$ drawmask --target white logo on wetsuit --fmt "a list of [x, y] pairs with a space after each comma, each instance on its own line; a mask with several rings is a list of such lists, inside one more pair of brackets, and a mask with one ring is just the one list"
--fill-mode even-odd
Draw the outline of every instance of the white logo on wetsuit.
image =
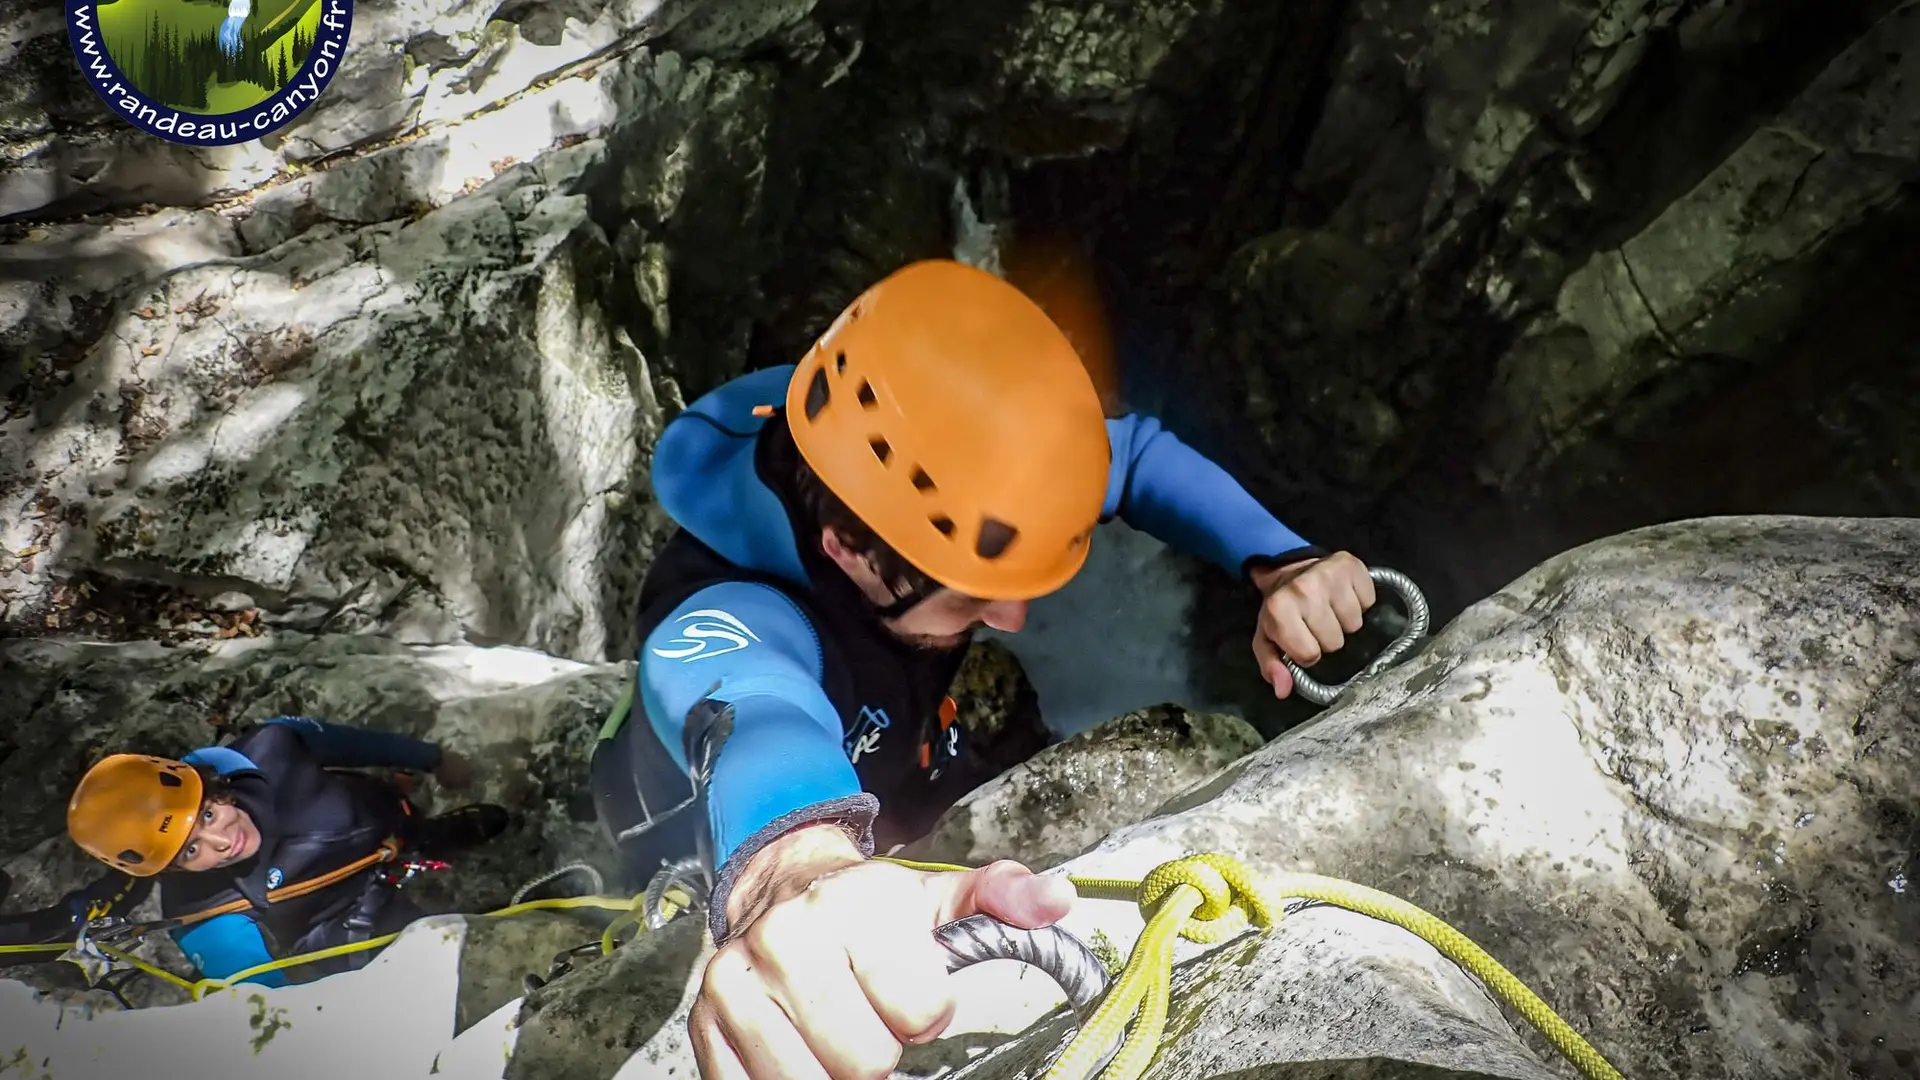
[[890, 718], [884, 710], [863, 706], [860, 711], [858, 722], [842, 743], [851, 763], [857, 764], [861, 757], [876, 750], [883, 733], [891, 724]]
[[668, 641], [672, 648], [656, 647], [651, 651], [660, 658], [685, 662], [723, 655], [743, 649], [760, 640], [740, 619], [728, 612], [717, 609], [700, 609], [679, 617], [679, 636]]
[[957, 757], [959, 752], [958, 744], [959, 734], [959, 727], [951, 727], [947, 730], [943, 754], [936, 758], [936, 762], [930, 770], [929, 775], [929, 781], [936, 781], [944, 774], [944, 765]]

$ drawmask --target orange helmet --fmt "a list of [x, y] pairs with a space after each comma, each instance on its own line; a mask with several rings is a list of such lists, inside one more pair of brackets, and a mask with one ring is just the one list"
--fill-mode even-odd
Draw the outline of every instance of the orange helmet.
[[795, 444], [819, 479], [886, 543], [920, 571], [945, 586], [981, 599], [1029, 599], [1056, 590], [1081, 569], [1104, 501], [1111, 455], [1099, 393], [1069, 340], [1040, 307], [1012, 285], [987, 272], [949, 260], [927, 260], [896, 270], [853, 301], [798, 364], [787, 391], [786, 414]]
[[115, 754], [104, 759], [90, 769], [73, 792], [67, 811], [67, 830], [74, 841], [88, 853], [127, 874], [142, 878], [158, 874], [172, 862], [190, 835], [202, 801], [203, 783], [197, 770], [179, 761], [143, 755]]
[[1011, 230], [999, 253], [1004, 277], [1035, 301], [1064, 332], [1082, 359], [1109, 415], [1118, 414], [1120, 402], [1116, 348], [1106, 307], [1085, 248], [1055, 233]]

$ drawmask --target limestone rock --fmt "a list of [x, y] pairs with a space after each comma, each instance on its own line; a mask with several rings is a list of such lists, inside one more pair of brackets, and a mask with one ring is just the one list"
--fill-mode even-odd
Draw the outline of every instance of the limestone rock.
[[1233, 716], [1193, 713], [1176, 705], [1164, 705], [1121, 716], [1050, 746], [1001, 777], [967, 795], [941, 818], [931, 834], [902, 850], [903, 857], [978, 866], [999, 858], [1018, 859], [1037, 871], [1063, 863], [1115, 829], [1151, 816], [1165, 801], [1206, 780], [1262, 744], [1261, 736], [1248, 723]]
[[[1269, 873], [1301, 870], [1351, 879], [1404, 897], [1454, 925], [1504, 963], [1630, 1077], [1903, 1075], [1920, 1051], [1910, 1025], [1885, 1006], [1920, 993], [1920, 957], [1911, 938], [1917, 694], [1920, 675], [1920, 522], [1890, 519], [1735, 518], [1678, 523], [1626, 533], [1553, 558], [1456, 619], [1420, 654], [1137, 825], [1117, 831], [1067, 870], [1129, 878], [1191, 850], [1221, 850]], [[1137, 915], [1117, 904], [1069, 917], [1085, 937], [1099, 928], [1124, 949], [1137, 931]], [[1205, 1041], [1187, 1036], [1168, 1050], [1179, 1061], [1205, 1052]], [[1544, 1061], [1553, 1056], [1535, 1034], [1522, 1034]], [[1194, 1018], [1176, 999], [1176, 1031]]]
[[[1920, 956], [1912, 943], [1914, 709], [1920, 658], [1920, 524], [1911, 521], [1744, 518], [1675, 523], [1614, 537], [1550, 560], [1460, 617], [1415, 658], [1360, 687], [1319, 719], [1268, 744], [1054, 871], [1131, 878], [1194, 850], [1223, 851], [1266, 873], [1316, 872], [1375, 886], [1416, 903], [1467, 934], [1534, 990], [1629, 1077], [1746, 1076], [1787, 1079], [1844, 1070], [1875, 1077], [1904, 1075], [1917, 1049], [1911, 1027], [1885, 1006], [1920, 992]], [[1409, 933], [1336, 911], [1312, 908], [1292, 914], [1266, 940], [1240, 939], [1212, 950], [1186, 943], [1160, 1068], [1180, 1078], [1255, 1070], [1296, 1077], [1572, 1076], [1542, 1039]], [[899, 1075], [942, 1075], [994, 1046], [970, 1076], [1021, 1076], [1062, 1042], [1062, 1026], [1057, 989], [1019, 965], [994, 963], [959, 974], [961, 1009], [946, 1037], [907, 1055]], [[1130, 949], [1142, 923], [1132, 904], [1084, 900], [1063, 924], [1084, 938]], [[676, 1015], [625, 1066], [635, 1078], [691, 1065]], [[691, 973], [677, 963], [661, 978], [681, 988]]]
[[466, 918], [458, 973], [459, 985], [453, 1022], [454, 1034], [465, 1031], [508, 1004], [518, 1002], [526, 993], [526, 976], [531, 975], [544, 979], [551, 973], [555, 957], [584, 946], [596, 946], [606, 918], [585, 918], [577, 911], [528, 911], [503, 918]]
[[[0, 1052], [12, 1067], [30, 1062], [35, 1075], [86, 1077], [122, 1075], [148, 1068], [167, 1075], [240, 1076], [263, 1070], [301, 1080], [343, 1075], [425, 1078], [450, 1038], [459, 993], [465, 924], [456, 916], [418, 922], [364, 969], [313, 983], [272, 989], [250, 987], [215, 993], [191, 1005], [101, 1013], [38, 996], [22, 984], [0, 980]], [[502, 1057], [497, 1041], [493, 1049], [495, 1069]]]
[[1042, 716], [1037, 695], [1017, 656], [1000, 642], [978, 638], [973, 642], [949, 692], [957, 707], [956, 722], [968, 733], [974, 753], [991, 763], [996, 774], [1006, 771], [1042, 750], [1050, 741], [1049, 729]]
[[[1545, 1066], [1520, 1043], [1481, 985], [1425, 943], [1392, 926], [1344, 910], [1314, 906], [1287, 916], [1285, 931], [1239, 937], [1179, 969], [1170, 987], [1178, 1015], [1169, 1022], [1153, 1075], [1168, 1080], [1197, 1080], [1253, 1074], [1284, 1080], [1439, 1080], [1443, 1078], [1506, 1078], [1510, 1080], [1560, 1080], [1563, 1071]], [[959, 1080], [985, 1080], [1038, 1075], [1076, 1030], [1069, 1014], [1061, 1013], [948, 1074]]]
[[[1315, 117], [1294, 129], [1299, 151], [1241, 163], [1285, 176], [1271, 209], [1241, 215], [1195, 294], [1200, 315], [1167, 311], [1170, 339], [1134, 376], [1193, 412], [1186, 427], [1301, 532], [1407, 571], [1427, 586], [1441, 621], [1554, 552], [1641, 524], [1733, 512], [1912, 515], [1912, 469], [1920, 444], [1896, 403], [1915, 398], [1912, 312], [1893, 283], [1911, 279], [1916, 219], [1907, 177], [1920, 157], [1920, 102], [1914, 95], [1920, 16], [1910, 4], [1789, 2], [1758, 7], [1594, 0], [1497, 12], [1482, 3], [1372, 0], [1353, 6]], [[1186, 244], [1176, 226], [1219, 213], [1191, 204], [1157, 211], [1172, 223], [1131, 246]], [[1115, 216], [1160, 199], [1143, 188]]]
[[[767, 87], [705, 63], [643, 53], [605, 64], [526, 109], [573, 125], [540, 137], [568, 145], [515, 168], [512, 138], [485, 140], [501, 156], [486, 188], [462, 199], [442, 148], [416, 139], [265, 192], [242, 207], [48, 228], [14, 253], [65, 273], [64, 306], [49, 306], [31, 278], [9, 284], [8, 337], [32, 359], [6, 410], [0, 472], [8, 623], [19, 629], [99, 629], [85, 614], [105, 582], [151, 582], [178, 596], [212, 598], [240, 586], [263, 607], [259, 622], [302, 630], [381, 630], [404, 640], [441, 643], [468, 637], [589, 659], [630, 651], [630, 597], [668, 525], [646, 497], [647, 448], [679, 392], [620, 321], [632, 309], [634, 276], [617, 271], [613, 245], [646, 242], [647, 230], [611, 239], [593, 220], [585, 188], [597, 184], [671, 222], [680, 195], [658, 164], [674, 147], [728, 125], [753, 124]], [[625, 107], [646, 116], [655, 156], [641, 157], [613, 118]], [[653, 236], [656, 276], [670, 267], [670, 222]], [[132, 618], [128, 633], [150, 632], [151, 619]], [[716, 183], [703, 199], [738, 189]]]
[[541, 989], [527, 999], [517, 1017], [511, 1056], [501, 1080], [552, 1080], [585, 1076], [610, 1078], [672, 1077], [691, 1080], [698, 1075], [686, 1037], [687, 1012], [712, 949], [698, 918], [680, 918], [657, 933], [642, 935], [619, 951]]
[[[239, 195], [352, 150], [425, 138], [431, 143], [478, 119], [460, 135], [489, 137], [441, 143], [480, 168], [511, 153], [527, 161], [526, 145], [498, 138], [516, 126], [488, 127], [487, 115], [501, 104], [540, 101], [536, 108], [522, 110], [517, 134], [534, 137], [572, 118], [544, 114], [557, 101], [551, 84], [639, 48], [686, 23], [687, 46], [719, 51], [772, 40], [810, 13], [811, 0], [754, 0], [717, 4], [694, 0], [590, 0], [524, 8], [401, 2], [355, 5], [348, 53], [329, 87], [297, 121], [261, 140], [232, 147], [186, 147], [149, 137], [107, 110], [84, 81], [69, 49], [64, 21], [32, 3], [11, 1], [0, 9], [12, 46], [0, 59], [8, 96], [0, 101], [18, 135], [8, 146], [2, 215], [49, 208], [67, 214], [148, 204], [189, 205]], [[470, 173], [449, 169], [456, 185]]]
[[[121, 638], [171, 634], [149, 608], [227, 605], [242, 592], [256, 605], [245, 624], [315, 632], [377, 632], [415, 643], [516, 643], [583, 660], [632, 655], [630, 608], [646, 564], [670, 527], [648, 496], [652, 437], [684, 397], [742, 369], [762, 274], [780, 250], [790, 152], [781, 110], [812, 100], [799, 89], [835, 63], [804, 1], [712, 5], [642, 1], [504, 10], [391, 6], [360, 11], [348, 61], [319, 104], [273, 139], [228, 150], [174, 147], [110, 118], [80, 82], [58, 21], [22, 14], [9, 87], [40, 83], [77, 92], [21, 119], [1, 204], [43, 217], [0, 232], [0, 347], [20, 361], [0, 368], [0, 620], [13, 633], [65, 632]], [[790, 56], [785, 75], [742, 54]]]

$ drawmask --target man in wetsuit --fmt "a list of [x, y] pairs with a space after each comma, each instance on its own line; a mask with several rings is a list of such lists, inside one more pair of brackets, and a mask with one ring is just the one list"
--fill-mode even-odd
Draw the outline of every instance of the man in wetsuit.
[[[93, 766], [77, 785], [68, 807], [68, 833], [79, 846], [117, 872], [48, 909], [9, 920], [19, 933], [56, 931], [69, 940], [87, 918], [137, 905], [149, 880], [160, 883], [162, 918], [193, 920], [173, 931], [176, 941], [204, 977], [224, 978], [265, 963], [394, 932], [425, 914], [389, 884], [374, 857], [390, 839], [409, 854], [438, 855], [477, 844], [504, 831], [510, 819], [504, 808], [480, 803], [426, 819], [392, 782], [357, 769], [400, 769], [430, 772], [451, 789], [470, 783], [470, 768], [460, 755], [439, 745], [396, 734], [331, 724], [309, 717], [281, 716], [242, 729], [225, 745], [200, 748], [178, 760], [131, 754], [113, 754]], [[377, 953], [362, 950], [249, 977], [246, 982], [278, 986], [359, 968]], [[338, 879], [302, 895], [270, 901], [267, 894], [343, 872]], [[193, 916], [229, 904], [238, 910], [197, 919]], [[71, 926], [52, 925], [61, 911], [71, 912]]]
[[[1022, 291], [986, 272], [938, 259], [900, 269], [855, 299], [798, 365], [751, 372], [700, 398], [666, 428], [655, 450], [651, 482], [663, 507], [681, 527], [651, 566], [640, 595], [639, 667], [630, 720], [603, 732], [593, 765], [598, 810], [636, 876], [694, 851], [713, 875], [707, 922], [717, 946], [689, 1022], [699, 1066], [707, 1078], [885, 1076], [905, 1043], [935, 1038], [954, 1007], [933, 927], [981, 911], [1029, 928], [1065, 915], [1072, 885], [1003, 862], [966, 874], [924, 874], [869, 858], [917, 834], [983, 779], [945, 695], [975, 627], [1019, 631], [1030, 600], [1060, 588], [1083, 566], [1095, 524], [1113, 516], [1247, 579], [1260, 593], [1253, 651], [1264, 675], [1282, 697], [1292, 688], [1281, 654], [1309, 666], [1359, 628], [1375, 592], [1359, 559], [1318, 549], [1276, 520], [1223, 471], [1144, 416], [1107, 419], [1093, 381], [1062, 330]], [[1088, 648], [1099, 648], [1099, 626], [1087, 627]]]

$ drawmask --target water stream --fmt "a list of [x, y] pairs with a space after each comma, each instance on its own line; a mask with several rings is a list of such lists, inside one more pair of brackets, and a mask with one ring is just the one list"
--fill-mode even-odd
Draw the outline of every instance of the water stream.
[[230, 57], [237, 55], [240, 51], [243, 26], [251, 11], [251, 0], [230, 0], [228, 7], [228, 15], [218, 30], [218, 41], [223, 52]]

